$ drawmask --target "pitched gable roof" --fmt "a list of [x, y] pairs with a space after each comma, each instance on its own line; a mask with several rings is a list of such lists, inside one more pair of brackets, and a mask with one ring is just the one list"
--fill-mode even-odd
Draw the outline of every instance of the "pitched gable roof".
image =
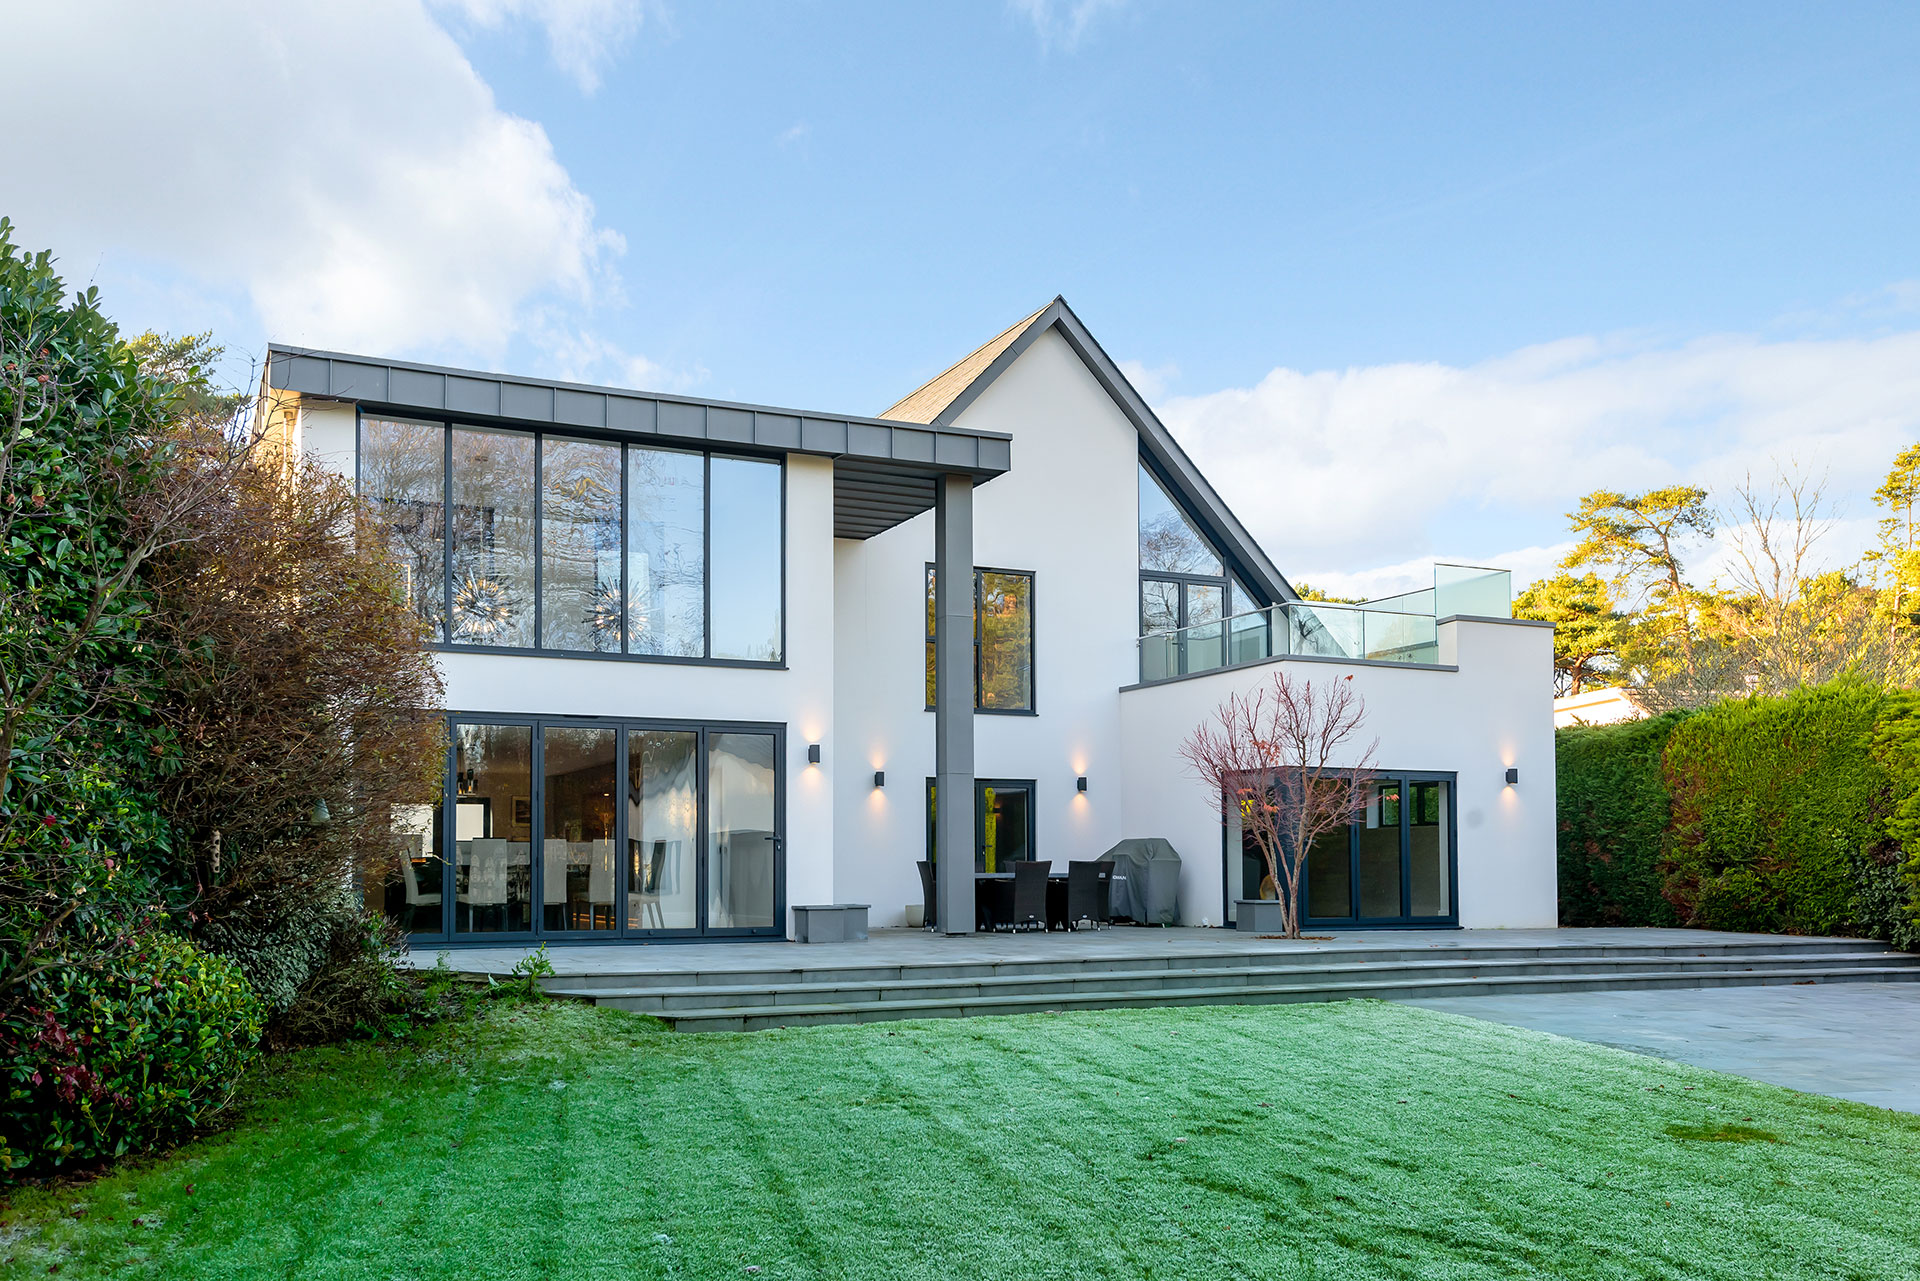
[[881, 418], [948, 426], [1044, 333], [1056, 328], [1138, 431], [1142, 453], [1150, 467], [1222, 551], [1234, 573], [1276, 602], [1298, 599], [1297, 594], [1061, 296], [1056, 296], [1048, 305], [1005, 330], [884, 412]]

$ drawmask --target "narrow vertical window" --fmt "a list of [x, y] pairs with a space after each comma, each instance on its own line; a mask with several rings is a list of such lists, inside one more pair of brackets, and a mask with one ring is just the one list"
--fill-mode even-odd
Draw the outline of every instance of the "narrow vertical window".
[[535, 602], [534, 437], [528, 434], [459, 426], [453, 430], [451, 487], [452, 533], [452, 639], [455, 643], [504, 647], [535, 646]]
[[622, 603], [620, 523], [621, 453], [619, 445], [548, 437], [542, 441], [541, 485], [542, 646], [553, 649], [613, 653], [619, 651]]
[[705, 598], [706, 569], [705, 532], [707, 512], [704, 457], [698, 453], [638, 447], [628, 448], [627, 502], [628, 650], [633, 654], [698, 658], [706, 653]]
[[532, 930], [532, 729], [523, 725], [460, 724], [454, 735], [454, 929], [457, 934], [526, 932]]
[[389, 548], [400, 568], [404, 597], [431, 629], [431, 640], [442, 643], [447, 639], [444, 586], [444, 466], [445, 428], [439, 425], [364, 417], [360, 422], [359, 457], [359, 493], [378, 509]]
[[[1033, 615], [1033, 573], [1026, 572], [976, 569], [974, 576], [972, 670], [976, 710], [1028, 712], [1034, 710], [1033, 683], [1034, 620]], [[930, 710], [934, 705], [936, 660], [934, 599], [936, 570], [930, 565], [926, 567], [926, 706]]]
[[782, 658], [782, 521], [781, 466], [778, 462], [714, 456], [710, 460], [711, 613], [712, 657], [777, 663]]

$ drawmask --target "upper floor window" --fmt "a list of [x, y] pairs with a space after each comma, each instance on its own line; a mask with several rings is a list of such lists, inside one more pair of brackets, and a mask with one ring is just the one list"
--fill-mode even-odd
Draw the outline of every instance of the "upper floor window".
[[777, 461], [508, 430], [366, 417], [360, 422], [359, 487], [385, 514], [389, 541], [402, 565], [403, 589], [439, 644], [467, 647], [768, 663], [783, 658], [783, 465]]
[[[976, 710], [991, 712], [1034, 712], [1033, 681], [1033, 574], [1029, 572], [975, 568], [974, 577], [974, 604], [973, 668]], [[932, 709], [935, 696], [935, 571], [933, 565], [926, 566], [926, 706]]]
[[1138, 523], [1140, 583], [1140, 633], [1146, 635], [1219, 622], [1230, 616], [1259, 607], [1255, 599], [1226, 570], [1223, 559], [1142, 461], [1138, 469]]

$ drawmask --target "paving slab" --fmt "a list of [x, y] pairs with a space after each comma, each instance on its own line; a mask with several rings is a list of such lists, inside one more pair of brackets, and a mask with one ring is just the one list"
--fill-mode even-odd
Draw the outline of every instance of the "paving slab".
[[1406, 1001], [1411, 1005], [1538, 1030], [1734, 1074], [1804, 1091], [1920, 1114], [1920, 984], [1840, 983], [1801, 985], [1442, 998]]

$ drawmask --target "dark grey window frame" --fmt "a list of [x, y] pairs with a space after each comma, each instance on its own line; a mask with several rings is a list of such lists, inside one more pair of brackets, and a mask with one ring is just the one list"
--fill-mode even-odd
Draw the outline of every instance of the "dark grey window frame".
[[[974, 783], [975, 872], [981, 871], [980, 865], [984, 860], [984, 832], [985, 790], [991, 786], [1025, 790], [1028, 796], [1027, 847], [1031, 859], [1037, 859], [1037, 780], [1029, 779], [975, 777]], [[936, 832], [934, 803], [937, 780], [932, 776], [926, 776], [923, 797], [925, 809], [926, 858], [934, 861]]]
[[[972, 670], [974, 694], [974, 714], [979, 715], [1030, 717], [1038, 715], [1037, 576], [1036, 571], [986, 566], [974, 566]], [[981, 576], [988, 573], [1021, 577], [1028, 580], [1029, 650], [1029, 702], [1026, 708], [989, 708], [981, 706]], [[924, 563], [922, 608], [924, 614], [925, 587], [935, 568], [934, 563], [930, 561]], [[934, 644], [935, 637], [929, 633], [925, 638], [925, 644]], [[934, 707], [929, 703], [923, 710], [933, 713]]]
[[[356, 405], [354, 492], [360, 493], [362, 422], [368, 418], [439, 426], [443, 433], [441, 475], [443, 561], [442, 596], [446, 637], [453, 636], [452, 595], [452, 430], [460, 426], [522, 433], [534, 437], [534, 628], [536, 640], [543, 639], [544, 492], [544, 438], [593, 441], [620, 445], [621, 599], [621, 651], [617, 653], [532, 646], [492, 646], [431, 640], [425, 647], [438, 652], [531, 656], [562, 659], [784, 670], [788, 667], [788, 470], [785, 453], [732, 448], [718, 449], [641, 441], [620, 434], [588, 429], [550, 430], [520, 426], [498, 427], [453, 415], [371, 411]], [[659, 448], [700, 455], [703, 460], [703, 656], [629, 654], [627, 586], [630, 578], [627, 532], [628, 472], [627, 456], [629, 448]], [[780, 473], [780, 658], [776, 661], [712, 657], [712, 545], [711, 463], [715, 456], [776, 463]]]
[[[1301, 924], [1321, 928], [1378, 929], [1458, 928], [1459, 922], [1459, 796], [1457, 771], [1380, 769], [1369, 772], [1373, 780], [1398, 782], [1403, 788], [1422, 782], [1446, 782], [1449, 787], [1447, 830], [1448, 851], [1447, 868], [1450, 912], [1442, 916], [1416, 917], [1410, 916], [1411, 894], [1410, 862], [1411, 850], [1411, 807], [1404, 796], [1400, 806], [1401, 916], [1372, 918], [1357, 916], [1358, 876], [1353, 861], [1357, 853], [1360, 823], [1348, 825], [1348, 854], [1351, 873], [1349, 895], [1357, 914], [1351, 917], [1311, 917], [1306, 914], [1306, 876], [1301, 877]], [[1221, 825], [1223, 883], [1222, 922], [1232, 920], [1233, 860], [1242, 856], [1230, 837], [1230, 830], [1223, 817]], [[1232, 802], [1222, 796], [1223, 816]]]
[[[549, 715], [462, 710], [443, 714], [449, 733], [435, 846], [442, 861], [441, 930], [437, 933], [409, 933], [411, 942], [438, 947], [466, 947], [538, 942], [557, 944], [604, 944], [617, 941], [720, 942], [785, 938], [787, 913], [786, 858], [787, 812], [786, 729], [785, 723], [640, 717]], [[615, 729], [616, 769], [625, 769], [628, 735], [635, 731], [676, 731], [697, 733], [696, 768], [697, 925], [689, 930], [629, 929], [624, 908], [628, 886], [627, 805], [616, 804], [614, 893], [616, 928], [607, 931], [545, 930], [537, 910], [530, 914], [536, 925], [531, 931], [457, 932], [453, 929], [457, 897], [453, 887], [457, 862], [452, 817], [456, 796], [454, 733], [460, 724], [525, 726], [532, 736], [529, 806], [534, 819], [528, 835], [533, 873], [529, 893], [535, 905], [543, 901], [544, 860], [533, 853], [543, 846], [545, 809], [544, 730], [555, 725]], [[709, 787], [708, 740], [713, 733], [766, 733], [774, 737], [774, 775], [775, 851], [773, 925], [765, 928], [710, 930], [703, 927], [707, 906]]]
[[[1182, 498], [1180, 487], [1170, 482], [1159, 466], [1143, 450], [1136, 461], [1155, 481], [1170, 504], [1183, 515], [1221, 564], [1222, 574], [1214, 575], [1152, 570], [1140, 565], [1134, 612], [1139, 615], [1146, 584], [1151, 581], [1179, 584], [1178, 630], [1191, 625], [1188, 615], [1188, 586], [1213, 586], [1222, 589], [1222, 619], [1265, 607], [1273, 602], [1236, 599], [1242, 594], [1235, 584], [1257, 576], [1248, 574], [1207, 532], [1207, 524], [1198, 519]], [[1140, 635], [1156, 634], [1142, 631]]]

